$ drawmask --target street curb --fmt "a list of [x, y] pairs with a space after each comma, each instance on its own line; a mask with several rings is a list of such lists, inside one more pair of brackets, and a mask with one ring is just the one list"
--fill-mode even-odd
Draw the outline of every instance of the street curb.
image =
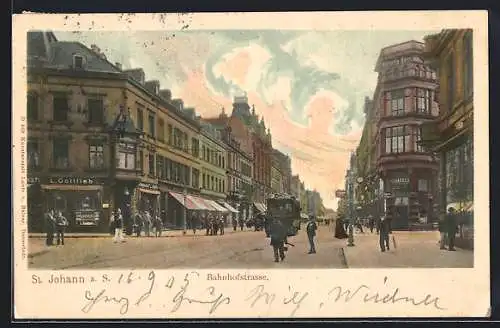
[[344, 267], [345, 268], [349, 268], [347, 258], [345, 253], [344, 248], [340, 248], [339, 251], [339, 255], [341, 263]]

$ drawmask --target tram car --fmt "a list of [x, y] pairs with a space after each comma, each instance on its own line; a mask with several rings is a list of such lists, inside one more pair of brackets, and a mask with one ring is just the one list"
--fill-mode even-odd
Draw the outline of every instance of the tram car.
[[299, 201], [294, 196], [287, 194], [271, 194], [269, 198], [266, 201], [267, 208], [266, 217], [266, 235], [269, 235], [269, 228], [271, 220], [280, 220], [283, 225], [287, 230], [288, 236], [295, 236], [300, 229], [301, 218], [300, 214], [301, 210]]

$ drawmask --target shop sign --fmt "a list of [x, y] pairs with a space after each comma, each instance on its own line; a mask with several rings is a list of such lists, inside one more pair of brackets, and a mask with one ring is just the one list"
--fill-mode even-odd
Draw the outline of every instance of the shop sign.
[[100, 212], [96, 210], [76, 210], [75, 212], [74, 210], [74, 215], [76, 224], [82, 226], [95, 226], [98, 224], [100, 217]]
[[150, 183], [146, 183], [142, 182], [138, 184], [138, 188], [141, 188], [153, 190], [159, 190], [159, 188], [157, 184]]
[[48, 182], [50, 184], [56, 184], [77, 185], [97, 185], [102, 184], [102, 182], [95, 178], [91, 177], [49, 177]]
[[27, 179], [27, 183], [30, 184], [40, 183], [40, 178], [38, 177], [28, 177]]
[[401, 177], [399, 178], [395, 178], [390, 180], [392, 184], [405, 184], [409, 183], [409, 178], [405, 177]]

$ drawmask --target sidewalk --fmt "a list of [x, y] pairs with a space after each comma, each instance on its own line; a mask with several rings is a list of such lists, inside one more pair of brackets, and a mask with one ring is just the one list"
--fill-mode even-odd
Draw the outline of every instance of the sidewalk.
[[[65, 233], [65, 238], [109, 238], [113, 236], [108, 233], [101, 233], [98, 232], [94, 233]], [[184, 235], [182, 230], [163, 230], [161, 237], [173, 237], [188, 236], [193, 235], [193, 230], [186, 230], [186, 234]], [[29, 233], [28, 236], [30, 238], [46, 238], [46, 233]], [[225, 228], [225, 233], [235, 233], [232, 227]], [[197, 230], [196, 234], [204, 235], [206, 230]], [[238, 229], [236, 232], [254, 231], [249, 229], [241, 231]], [[141, 237], [145, 237], [144, 232], [142, 232]], [[154, 237], [154, 233], [151, 231], [151, 237]], [[136, 237], [133, 235], [129, 237]]]
[[354, 239], [355, 246], [351, 247], [344, 246], [344, 251], [347, 262], [347, 267], [352, 268], [408, 268], [412, 267], [431, 268], [473, 268], [473, 251], [457, 248], [455, 252], [444, 250], [440, 250], [438, 244], [439, 236], [439, 232], [419, 232], [415, 231], [409, 232], [394, 232], [390, 237], [390, 251], [381, 252], [379, 245], [379, 236], [375, 233], [355, 234]]

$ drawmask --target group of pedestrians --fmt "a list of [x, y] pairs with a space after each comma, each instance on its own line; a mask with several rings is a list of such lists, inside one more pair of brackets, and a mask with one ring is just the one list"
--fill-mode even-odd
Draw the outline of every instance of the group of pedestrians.
[[50, 246], [54, 245], [54, 234], [56, 234], [57, 241], [57, 245], [64, 245], [64, 233], [66, 228], [69, 224], [67, 219], [63, 215], [61, 211], [56, 211], [53, 209], [49, 209], [45, 214], [44, 218], [45, 220], [46, 241], [46, 245]]

